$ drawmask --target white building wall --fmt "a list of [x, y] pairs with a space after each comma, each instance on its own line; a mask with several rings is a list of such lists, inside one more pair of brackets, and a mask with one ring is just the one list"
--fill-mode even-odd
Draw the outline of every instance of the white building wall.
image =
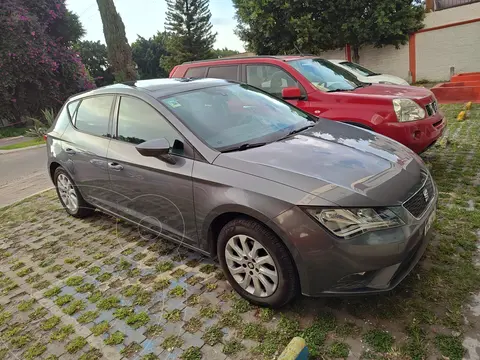
[[[425, 32], [416, 34], [416, 81], [425, 79], [432, 81], [450, 80], [450, 67], [453, 66], [456, 73], [480, 71], [480, 22], [467, 24]], [[446, 12], [450, 10], [443, 10], [438, 12]]]
[[320, 54], [321, 57], [327, 59], [345, 59], [345, 49], [343, 48], [341, 49], [339, 49], [327, 51]]
[[375, 48], [372, 46], [368, 46], [361, 48], [359, 52], [360, 60], [360, 64], [371, 70], [376, 72], [394, 75], [409, 81], [409, 48], [408, 44], [397, 49], [393, 46], [389, 46], [381, 48]]
[[[455, 73], [480, 71], [480, 22], [471, 23], [415, 34], [416, 46], [416, 80], [440, 81], [449, 79], [450, 67], [455, 67]], [[375, 48], [371, 46], [367, 46], [360, 49], [360, 64], [374, 71], [398, 76], [409, 81], [409, 44], [396, 49], [393, 45], [382, 48]], [[427, 13], [424, 22], [426, 29], [480, 18], [480, 2], [434, 12]], [[328, 59], [345, 59], [344, 49], [323, 52], [321, 56]]]

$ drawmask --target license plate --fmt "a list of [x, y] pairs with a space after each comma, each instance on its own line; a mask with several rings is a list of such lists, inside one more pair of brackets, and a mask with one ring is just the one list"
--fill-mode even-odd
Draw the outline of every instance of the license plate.
[[425, 235], [427, 234], [431, 227], [435, 219], [436, 213], [436, 209], [434, 209], [434, 210], [430, 215], [426, 223], [425, 228]]

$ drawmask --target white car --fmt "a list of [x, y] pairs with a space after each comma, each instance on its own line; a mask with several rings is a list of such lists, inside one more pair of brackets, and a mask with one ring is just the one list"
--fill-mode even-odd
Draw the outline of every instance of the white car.
[[329, 61], [346, 70], [356, 76], [359, 81], [367, 83], [391, 84], [398, 85], [409, 85], [409, 83], [403, 79], [399, 77], [391, 75], [386, 74], [382, 74], [376, 73], [356, 63], [351, 62], [346, 60], [329, 60]]

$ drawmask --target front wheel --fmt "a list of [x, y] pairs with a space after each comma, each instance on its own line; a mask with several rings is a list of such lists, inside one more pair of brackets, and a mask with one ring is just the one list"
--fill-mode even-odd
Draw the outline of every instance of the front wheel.
[[295, 266], [286, 247], [273, 232], [262, 224], [250, 219], [235, 219], [226, 224], [219, 234], [217, 245], [217, 252], [220, 264], [227, 278], [235, 290], [243, 297], [253, 303], [261, 306], [278, 307], [286, 305], [298, 294], [299, 282]]
[[71, 215], [78, 218], [83, 218], [89, 216], [94, 212], [94, 208], [84, 200], [76, 185], [66, 171], [63, 168], [59, 167], [55, 170], [54, 177], [54, 182], [59, 199], [65, 210]]

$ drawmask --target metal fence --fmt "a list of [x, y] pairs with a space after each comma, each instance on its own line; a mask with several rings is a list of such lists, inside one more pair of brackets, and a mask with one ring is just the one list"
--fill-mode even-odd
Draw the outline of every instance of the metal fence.
[[434, 10], [437, 11], [455, 7], [465, 5], [472, 4], [470, 3], [480, 2], [480, 0], [434, 0]]

